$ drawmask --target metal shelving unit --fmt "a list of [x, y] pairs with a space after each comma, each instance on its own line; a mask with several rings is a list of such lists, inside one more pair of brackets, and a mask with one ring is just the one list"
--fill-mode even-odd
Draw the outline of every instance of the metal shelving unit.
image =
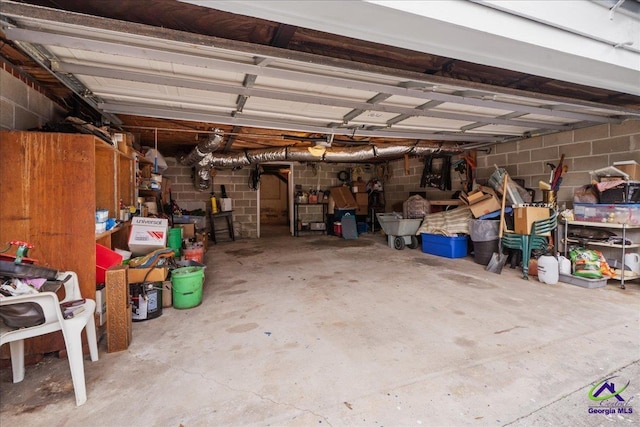
[[616, 244], [605, 242], [587, 242], [585, 245], [612, 248], [621, 250], [622, 258], [621, 263], [622, 263], [620, 275], [614, 276], [613, 279], [621, 282], [620, 288], [625, 290], [625, 280], [632, 280], [640, 277], [640, 275], [630, 272], [625, 272], [625, 251], [628, 249], [639, 248], [640, 244], [636, 243], [627, 245], [626, 240], [627, 230], [640, 230], [640, 225], [633, 225], [613, 223], [605, 223], [582, 221], [570, 221], [564, 220], [564, 255], [567, 256], [567, 249], [568, 243], [580, 243], [579, 239], [568, 239], [568, 226], [577, 226], [614, 229], [622, 230], [622, 244]]
[[326, 234], [327, 232], [326, 226], [328, 207], [328, 203], [302, 203], [294, 202], [294, 236], [298, 237], [300, 235], [300, 231], [303, 231], [298, 229], [299, 211], [300, 206], [322, 206], [322, 220], [317, 222], [321, 222], [325, 224], [325, 228], [322, 230], [305, 230], [303, 232], [315, 233], [319, 233]]

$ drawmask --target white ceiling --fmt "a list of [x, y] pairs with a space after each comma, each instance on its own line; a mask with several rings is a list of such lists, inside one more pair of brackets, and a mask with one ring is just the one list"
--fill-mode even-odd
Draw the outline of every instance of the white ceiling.
[[612, 12], [613, 1], [566, 0], [470, 1], [402, 1], [398, 0], [308, 1], [239, 0], [231, 1], [201, 0], [179, 0], [188, 3], [369, 41], [570, 82], [632, 94], [640, 95], [640, 16], [636, 13], [629, 13], [631, 3], [637, 4], [639, 0], [628, 0]]
[[[113, 29], [112, 21], [95, 17], [85, 22], [62, 11], [44, 14], [37, 8], [3, 2], [4, 33], [104, 113], [140, 115], [167, 119], [181, 119], [239, 126], [368, 137], [402, 138], [481, 143], [502, 141], [606, 123], [617, 123], [627, 118], [640, 119], [639, 111], [473, 84], [410, 72], [394, 71], [374, 66], [355, 68], [353, 64], [339, 60], [328, 61], [308, 54], [286, 54], [273, 47], [232, 49], [204, 36], [132, 24]], [[357, 5], [379, 13], [386, 11], [387, 20], [373, 15], [366, 19], [371, 30], [372, 22], [384, 22], [375, 27], [388, 33], [397, 28], [407, 16], [405, 12], [389, 9], [389, 2], [328, 2], [336, 7], [328, 8], [326, 2], [216, 2], [190, 1], [191, 3], [215, 5], [218, 8], [236, 9], [242, 7], [279, 10], [285, 5], [293, 16], [304, 4], [305, 16], [317, 16], [316, 22], [326, 22], [327, 14], [315, 15], [317, 8], [324, 3], [328, 9], [348, 8], [353, 14]], [[496, 10], [470, 3], [470, 6], [492, 15]], [[505, 50], [503, 54], [518, 62], [517, 51]], [[442, 7], [449, 9], [460, 2], [443, 2]], [[353, 29], [366, 21], [353, 18]], [[408, 2], [393, 2], [393, 5], [409, 8]], [[611, 69], [624, 69], [624, 65], [608, 64]], [[613, 79], [626, 86], [625, 76]], [[635, 54], [635, 51], [623, 49], [616, 52]]]

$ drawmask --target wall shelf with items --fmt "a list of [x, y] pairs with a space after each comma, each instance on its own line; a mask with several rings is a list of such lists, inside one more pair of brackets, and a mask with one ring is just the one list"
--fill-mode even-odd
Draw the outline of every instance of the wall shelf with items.
[[[583, 221], [565, 221], [563, 222], [564, 230], [564, 255], [567, 256], [569, 243], [574, 243], [606, 249], [612, 254], [617, 254], [621, 259], [621, 267], [616, 275], [612, 279], [621, 281], [620, 288], [625, 289], [625, 281], [634, 280], [640, 278], [640, 274], [625, 269], [625, 255], [630, 248], [637, 251], [640, 246], [640, 225], [633, 225], [614, 223], [607, 223]], [[616, 230], [620, 230], [622, 233], [620, 244], [604, 241], [596, 241], [583, 239], [571, 238], [567, 235], [569, 227], [577, 227], [596, 228]], [[632, 235], [632, 243], [627, 243], [628, 233]]]
[[[164, 213], [164, 205], [170, 203], [170, 182], [166, 177], [162, 177], [160, 174], [153, 174], [154, 163], [141, 154], [137, 154], [137, 161], [135, 190], [136, 203], [139, 198], [144, 198], [148, 201], [155, 204], [155, 210], [158, 211], [149, 213]], [[155, 175], [159, 175], [156, 177], [162, 181], [159, 184], [150, 182]], [[139, 207], [137, 202], [135, 206]]]
[[[327, 234], [326, 223], [328, 204], [326, 203], [302, 203], [294, 202], [294, 236], [300, 236], [300, 233], [318, 233]], [[300, 215], [300, 206], [305, 210], [305, 218], [313, 216], [314, 221], [309, 221], [309, 229], [302, 230], [299, 224], [301, 224]], [[322, 224], [321, 229], [313, 229], [311, 224]], [[317, 212], [308, 212], [312, 209], [319, 211]], [[321, 212], [322, 217], [318, 217]], [[320, 207], [321, 211], [316, 208]]]

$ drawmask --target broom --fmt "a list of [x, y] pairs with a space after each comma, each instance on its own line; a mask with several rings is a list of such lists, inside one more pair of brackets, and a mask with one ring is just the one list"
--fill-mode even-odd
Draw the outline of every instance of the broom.
[[499, 226], [498, 253], [493, 253], [489, 262], [485, 269], [486, 270], [494, 273], [501, 274], [502, 269], [507, 260], [507, 255], [502, 253], [502, 240], [504, 229], [504, 223], [506, 199], [507, 185], [509, 176], [505, 172], [503, 179], [503, 191], [501, 203], [500, 223]]

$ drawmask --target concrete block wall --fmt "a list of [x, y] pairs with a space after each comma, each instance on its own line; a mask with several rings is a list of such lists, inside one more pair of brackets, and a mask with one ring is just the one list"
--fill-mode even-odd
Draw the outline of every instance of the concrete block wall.
[[[338, 178], [338, 174], [344, 170], [349, 170], [350, 165], [338, 164], [314, 163], [306, 164], [295, 164], [293, 173], [294, 183], [301, 186], [303, 192], [307, 192], [318, 189], [322, 191], [330, 190], [330, 188], [344, 185]], [[299, 206], [298, 215], [301, 222], [322, 222], [322, 208], [319, 206]]]
[[[478, 153], [477, 181], [484, 184], [495, 169], [494, 164], [506, 168], [513, 177], [524, 179], [526, 187], [537, 189], [539, 180], [549, 181], [549, 170], [546, 166], [547, 162], [557, 164], [561, 154], [565, 153], [565, 163], [569, 169], [565, 176], [558, 195], [558, 203], [566, 203], [570, 208], [575, 189], [590, 182], [589, 171], [609, 166], [615, 161], [634, 160], [640, 163], [640, 121], [630, 121], [617, 125], [603, 125], [545, 136], [494, 146], [489, 154]], [[451, 170], [452, 188], [449, 192], [431, 188], [420, 188], [420, 181], [424, 165], [423, 158], [410, 157], [406, 174], [404, 158], [389, 162], [387, 174], [389, 178], [384, 185], [385, 211], [402, 210], [402, 204], [412, 191], [426, 191], [428, 199], [442, 200], [451, 199], [455, 192], [462, 188], [460, 176], [455, 171]], [[257, 236], [257, 193], [248, 188], [250, 167], [237, 170], [218, 170], [213, 180], [216, 194], [220, 195], [220, 185], [225, 185], [228, 194], [233, 200], [234, 214], [234, 226], [237, 237], [253, 238]], [[168, 168], [164, 175], [171, 180], [173, 197], [181, 207], [188, 209], [208, 209], [210, 192], [199, 192], [194, 187], [190, 168], [179, 165], [175, 159], [167, 158]], [[318, 187], [322, 190], [342, 185], [337, 173], [358, 165], [338, 164], [316, 164], [316, 168], [308, 164], [296, 164], [293, 169], [294, 183], [302, 186], [304, 192]], [[317, 207], [300, 209], [301, 221], [317, 221]], [[364, 167], [363, 183], [367, 182], [379, 173], [374, 167]], [[459, 156], [453, 155], [452, 161], [458, 160]], [[536, 199], [542, 199], [538, 189]]]
[[[634, 160], [640, 163], [640, 121], [636, 120], [619, 124], [603, 125], [538, 137], [510, 143], [493, 146], [489, 154], [478, 151], [478, 168], [476, 172], [476, 181], [484, 185], [495, 170], [495, 165], [506, 169], [512, 177], [524, 179], [526, 187], [535, 189], [537, 202], [542, 198], [538, 185], [539, 180], [549, 181], [549, 171], [546, 162], [557, 164], [562, 153], [566, 154], [564, 163], [569, 168], [563, 179], [557, 198], [559, 203], [571, 208], [574, 191], [582, 186], [590, 183], [590, 171], [610, 166], [614, 161]], [[461, 189], [460, 179], [455, 171], [451, 171], [452, 183], [452, 192], [419, 187], [423, 166], [423, 159], [415, 157], [409, 159], [409, 173], [405, 174], [404, 159], [396, 160], [389, 163], [391, 177], [385, 185], [386, 211], [398, 210], [401, 203], [407, 199], [411, 191], [427, 191], [427, 199], [449, 199], [455, 191]], [[453, 162], [459, 157], [453, 156]]]
[[[405, 164], [404, 159], [389, 162], [390, 178], [384, 185], [385, 205], [385, 211], [389, 212], [393, 211], [402, 212], [402, 204], [409, 196], [411, 192], [426, 192], [427, 199], [434, 200], [440, 200], [451, 199], [455, 192], [462, 189], [462, 185], [458, 173], [453, 170], [451, 172], [451, 179], [452, 187], [450, 191], [445, 191], [430, 187], [420, 188], [420, 182], [424, 166], [424, 157], [410, 157], [409, 162], [408, 173], [405, 173]], [[458, 160], [459, 156], [453, 154], [452, 159], [452, 163]]]
[[568, 166], [568, 171], [564, 176], [557, 198], [560, 204], [565, 203], [568, 207], [572, 206], [574, 190], [591, 182], [590, 171], [610, 166], [614, 161], [634, 160], [640, 163], [640, 121], [635, 120], [617, 124], [608, 124], [528, 139], [494, 146], [490, 154], [484, 155], [479, 151], [477, 176], [479, 181], [485, 182], [495, 170], [494, 164], [507, 170], [512, 177], [524, 179], [526, 187], [536, 189], [536, 200], [541, 200], [541, 192], [538, 187], [538, 181], [548, 181], [550, 169], [546, 165], [547, 161], [557, 165], [562, 154], [565, 154], [564, 164]]
[[[216, 196], [220, 197], [220, 186], [224, 184], [228, 196], [233, 199], [233, 212], [234, 230], [237, 238], [257, 238], [258, 211], [257, 213], [258, 193], [250, 189], [248, 185], [251, 168], [243, 168], [238, 170], [221, 169], [216, 171], [213, 181]], [[168, 167], [164, 172], [162, 176], [170, 180], [173, 200], [183, 209], [191, 210], [202, 209], [206, 211], [210, 210], [210, 191], [198, 191], [194, 185], [191, 168], [180, 165], [176, 158], [166, 157]], [[349, 169], [352, 165], [338, 164], [316, 164], [315, 168], [309, 164], [294, 163], [293, 168], [293, 177], [295, 185], [300, 185], [304, 192], [319, 187], [322, 191], [342, 184], [337, 175], [340, 171]], [[302, 221], [317, 221], [317, 207], [302, 207], [299, 212]], [[362, 180], [369, 179], [366, 170]], [[222, 227], [223, 223], [216, 222], [216, 227]]]
[[6, 63], [0, 62], [0, 129], [13, 130], [26, 130], [41, 127], [50, 121], [62, 119], [67, 112], [58, 104], [46, 96], [44, 90], [38, 85], [29, 80], [13, 67]]
[[[171, 181], [171, 191], [173, 200], [177, 203], [180, 208], [192, 211], [198, 209], [210, 211], [211, 190], [219, 198], [221, 194], [220, 186], [224, 184], [227, 195], [233, 200], [233, 210], [234, 230], [236, 238], [247, 237], [256, 237], [257, 233], [256, 228], [257, 221], [256, 213], [257, 203], [256, 192], [249, 189], [248, 185], [250, 169], [246, 168], [235, 170], [217, 170], [212, 181], [214, 188], [206, 191], [199, 191], [194, 184], [192, 168], [181, 165], [174, 157], [166, 157], [168, 167], [162, 175]], [[216, 222], [216, 229], [223, 227], [222, 223]]]

